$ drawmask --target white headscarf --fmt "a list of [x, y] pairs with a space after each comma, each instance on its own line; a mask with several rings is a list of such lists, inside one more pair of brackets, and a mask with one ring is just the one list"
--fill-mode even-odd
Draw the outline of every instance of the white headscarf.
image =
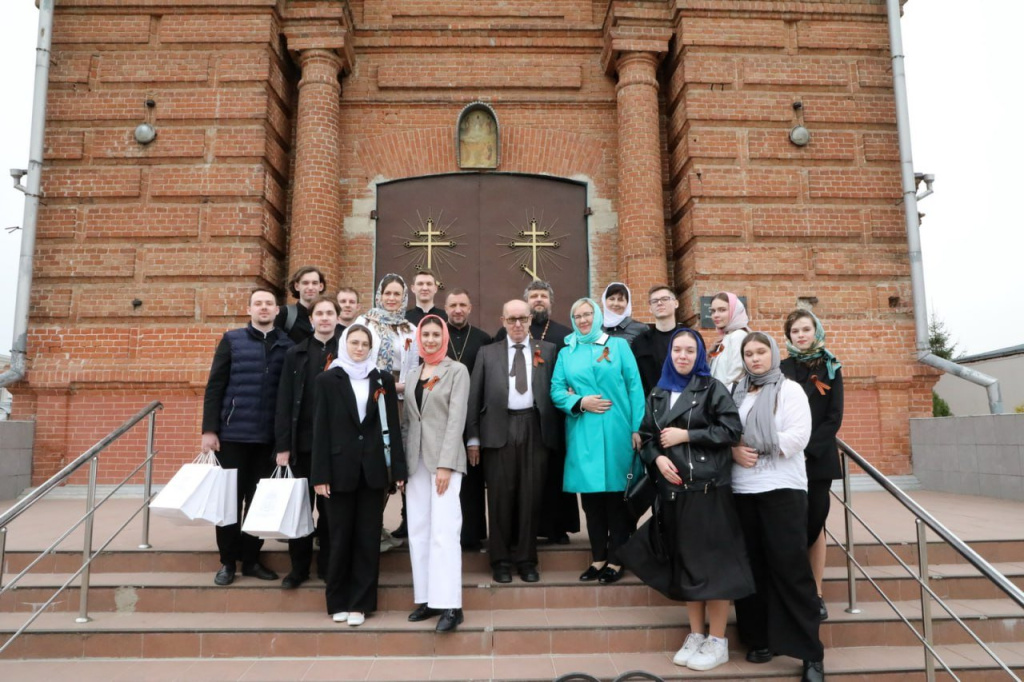
[[[361, 325], [351, 325], [344, 330], [339, 341], [337, 359], [330, 364], [329, 369], [339, 367], [344, 370], [351, 380], [359, 380], [366, 379], [370, 372], [376, 369], [377, 353], [380, 346], [380, 337], [372, 327]], [[359, 362], [352, 359], [348, 352], [347, 341], [351, 329], [361, 327], [368, 331], [371, 338], [371, 347], [365, 359]]]
[[[620, 282], [612, 282], [607, 286], [602, 295], [602, 304], [604, 319], [604, 328], [611, 328], [616, 327], [626, 319], [631, 317], [632, 309], [632, 298], [631, 291], [628, 286]], [[615, 285], [620, 285], [626, 289], [627, 295], [627, 304], [624, 313], [620, 314], [614, 312], [609, 309], [607, 303], [608, 289]]]

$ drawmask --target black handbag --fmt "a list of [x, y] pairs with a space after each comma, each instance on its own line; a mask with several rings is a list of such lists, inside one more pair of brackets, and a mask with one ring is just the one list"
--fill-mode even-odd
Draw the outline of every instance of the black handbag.
[[[641, 466], [637, 466], [639, 459], [639, 451], [634, 451], [633, 462], [626, 476], [626, 487], [624, 493], [624, 502], [628, 513], [635, 523], [653, 506], [658, 494], [656, 483], [647, 471], [646, 467], [640, 462]], [[640, 473], [634, 473], [639, 469]]]

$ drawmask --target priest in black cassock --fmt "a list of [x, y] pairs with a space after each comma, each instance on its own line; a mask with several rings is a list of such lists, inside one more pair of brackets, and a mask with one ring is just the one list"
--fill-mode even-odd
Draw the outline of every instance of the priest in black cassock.
[[[447, 315], [449, 335], [449, 344], [447, 356], [465, 365], [471, 374], [480, 348], [491, 343], [492, 339], [486, 332], [469, 324], [468, 319], [472, 309], [469, 293], [464, 289], [456, 288], [447, 294], [445, 301], [445, 311]], [[482, 541], [487, 537], [485, 485], [483, 469], [479, 462], [470, 461], [467, 472], [463, 479], [460, 492], [460, 499], [463, 517], [461, 542], [463, 549], [476, 550], [482, 549]]]
[[[563, 492], [565, 452], [550, 452], [548, 463], [548, 475], [545, 483], [538, 537], [545, 538], [550, 542], [560, 544], [569, 544], [568, 533], [580, 532], [579, 510], [577, 494]], [[527, 287], [524, 293], [524, 299], [529, 304], [532, 315], [530, 338], [552, 342], [560, 353], [565, 344], [565, 337], [572, 333], [571, 329], [550, 318], [554, 297], [553, 289], [546, 281], [534, 280]], [[495, 335], [494, 342], [505, 340], [507, 334], [503, 326]]]

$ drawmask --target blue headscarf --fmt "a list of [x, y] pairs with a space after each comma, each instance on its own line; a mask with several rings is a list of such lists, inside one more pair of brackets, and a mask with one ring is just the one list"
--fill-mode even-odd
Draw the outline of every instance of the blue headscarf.
[[605, 334], [603, 327], [603, 315], [601, 309], [593, 299], [587, 298], [582, 298], [575, 301], [571, 308], [571, 316], [574, 316], [578, 307], [585, 303], [591, 306], [593, 310], [593, 323], [590, 332], [585, 335], [581, 334], [575, 320], [571, 318], [573, 333], [565, 337], [565, 342], [570, 348], [574, 348], [578, 343], [590, 344], [594, 343]]
[[[684, 327], [677, 330], [673, 335], [669, 344], [669, 350], [662, 368], [661, 376], [656, 386], [671, 392], [683, 392], [692, 378], [696, 376], [710, 376], [711, 372], [707, 361], [705, 345], [700, 334], [689, 328]], [[671, 350], [674, 340], [682, 333], [690, 335], [697, 343], [697, 357], [691, 372], [685, 375], [678, 372], [673, 364]]]

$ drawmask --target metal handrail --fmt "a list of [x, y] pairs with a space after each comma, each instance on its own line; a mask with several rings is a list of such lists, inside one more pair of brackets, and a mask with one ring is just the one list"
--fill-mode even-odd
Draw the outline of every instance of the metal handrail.
[[[76, 622], [83, 623], [91, 620], [88, 615], [88, 599], [91, 563], [141, 511], [143, 517], [141, 549], [149, 549], [149, 503], [152, 497], [152, 461], [156, 454], [154, 446], [155, 436], [156, 411], [163, 408], [161, 401], [153, 401], [133, 417], [106, 436], [21, 500], [0, 515], [0, 595], [14, 588], [25, 575], [46, 556], [52, 552], [81, 525], [85, 524], [82, 555], [82, 566], [56, 590], [0, 648], [2, 654], [74, 580], [81, 576], [79, 612]], [[85, 513], [8, 583], [3, 585], [7, 531], [9, 524], [33, 506], [82, 467], [86, 462], [90, 464]], [[102, 500], [96, 503], [96, 489], [99, 454], [148, 416], [146, 458], [122, 479]], [[143, 498], [141, 504], [119, 528], [93, 553], [95, 512], [144, 467], [145, 473]]]
[[[832, 532], [827, 533], [847, 555], [848, 613], [858, 613], [854, 567], [866, 578], [924, 646], [926, 679], [932, 682], [935, 678], [935, 660], [954, 679], [959, 679], [934, 649], [932, 633], [931, 599], [935, 600], [982, 648], [1012, 680], [1020, 680], [1010, 669], [952, 610], [929, 586], [926, 525], [1017, 604], [1024, 609], [1024, 593], [1020, 589], [916, 502], [898, 488], [885, 476], [841, 439], [837, 439], [838, 448], [844, 457], [843, 497], [833, 494], [843, 505], [846, 536], [845, 546]], [[863, 471], [914, 515], [917, 535], [918, 575], [914, 575], [913, 571], [893, 550], [852, 508], [849, 463], [851, 459]], [[854, 557], [854, 543], [852, 531], [852, 522], [854, 518], [875, 538], [918, 583], [921, 589], [921, 614], [923, 634], [916, 629], [868, 574], [866, 570]]]

